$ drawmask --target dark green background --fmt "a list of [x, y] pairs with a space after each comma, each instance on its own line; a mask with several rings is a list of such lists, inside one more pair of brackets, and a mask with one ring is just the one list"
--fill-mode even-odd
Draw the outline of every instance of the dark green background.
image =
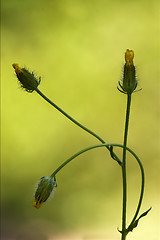
[[[77, 127], [45, 102], [35, 93], [29, 94], [19, 89], [12, 64], [17, 63], [30, 69], [43, 78], [39, 88], [58, 105], [82, 123], [97, 133], [108, 142], [123, 143], [126, 96], [116, 90], [117, 83], [121, 78], [125, 52], [127, 48], [134, 50], [135, 54], [134, 62], [137, 67], [138, 88], [144, 88], [138, 93], [133, 94], [129, 134], [128, 144], [141, 158], [145, 169], [146, 177], [146, 184], [144, 200], [141, 211], [145, 211], [152, 205], [152, 210], [147, 217], [141, 220], [137, 229], [128, 236], [128, 240], [156, 240], [160, 238], [159, 224], [160, 220], [160, 161], [159, 157], [160, 135], [160, 72], [159, 68], [160, 64], [160, 28], [159, 0], [134, 1], [76, 0], [47, 0], [43, 1], [23, 0], [2, 0], [2, 50], [1, 54], [2, 66], [2, 159], [1, 163], [2, 169], [2, 221], [3, 239], [30, 240], [34, 239], [45, 240], [63, 239], [92, 239], [121, 239], [116, 227], [121, 228], [122, 185], [120, 167], [110, 157], [106, 149], [96, 149], [82, 155], [60, 172], [57, 176], [58, 187], [54, 196], [38, 210], [32, 207], [35, 184], [43, 176], [49, 176], [56, 167], [73, 154], [85, 147], [99, 143], [94, 138]], [[134, 214], [139, 192], [139, 171], [134, 159], [129, 157], [127, 166], [129, 195], [128, 200], [128, 224]], [[117, 153], [122, 154], [118, 149]]]

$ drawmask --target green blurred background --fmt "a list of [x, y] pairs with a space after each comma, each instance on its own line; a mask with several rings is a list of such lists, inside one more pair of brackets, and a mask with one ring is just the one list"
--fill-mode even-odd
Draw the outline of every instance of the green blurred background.
[[[139, 240], [160, 240], [160, 225], [160, 161], [159, 157], [160, 135], [160, 83], [160, 44], [160, 5], [158, 0], [137, 0], [133, 1], [119, 0], [112, 1], [102, 0], [41, 0], [37, 1], [29, 0], [2, 0], [2, 50], [1, 54], [2, 68], [2, 159], [1, 163], [2, 169], [2, 195], [1, 199], [2, 211], [2, 240], [28, 240], [33, 239], [46, 240], [63, 239], [116, 240], [121, 238], [116, 228], [121, 226], [122, 186], [120, 167], [110, 157], [106, 149], [96, 149], [82, 155], [60, 172], [57, 176], [58, 187], [52, 199], [45, 204], [38, 210], [32, 207], [35, 185], [42, 176], [48, 176], [59, 164], [78, 151], [85, 147], [98, 143], [98, 141], [65, 118], [35, 93], [29, 94], [20, 89], [11, 64], [19, 63], [42, 77], [42, 81], [39, 88], [43, 92], [62, 108], [82, 123], [97, 133], [108, 142], [122, 143], [125, 116], [126, 96], [117, 91], [117, 81], [121, 79], [125, 50], [129, 48], [135, 51], [134, 61], [137, 68], [137, 77], [139, 81], [139, 88], [143, 88], [141, 92], [133, 94], [128, 144], [141, 158], [145, 169], [146, 177], [146, 184], [144, 200], [141, 213], [152, 206], [152, 211], [140, 221], [138, 228], [128, 235], [128, 240], [134, 239]], [[134, 213], [138, 198], [140, 177], [138, 167], [133, 158], [129, 157], [127, 166], [128, 174], [128, 224]], [[122, 155], [121, 151], [117, 150], [117, 154]]]

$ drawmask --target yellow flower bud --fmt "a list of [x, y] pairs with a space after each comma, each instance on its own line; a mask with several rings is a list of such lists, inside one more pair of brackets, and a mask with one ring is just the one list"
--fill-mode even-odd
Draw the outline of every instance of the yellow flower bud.
[[22, 87], [23, 88], [28, 92], [32, 92], [37, 88], [40, 83], [40, 77], [38, 80], [34, 75], [34, 74], [29, 72], [29, 71], [24, 68], [22, 68], [17, 64], [13, 63], [15, 64], [12, 65], [15, 70], [17, 77]]
[[123, 72], [123, 78], [120, 83], [119, 81], [119, 86], [120, 86], [122, 90], [121, 90], [118, 88], [121, 92], [128, 94], [132, 94], [136, 88], [137, 86], [136, 72], [135, 67], [133, 62], [134, 54], [133, 50], [131, 50], [127, 49], [125, 53], [125, 62]]

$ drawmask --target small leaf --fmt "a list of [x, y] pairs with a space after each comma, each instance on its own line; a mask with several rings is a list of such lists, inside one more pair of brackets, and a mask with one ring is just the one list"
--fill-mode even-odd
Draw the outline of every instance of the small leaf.
[[137, 227], [138, 223], [138, 219], [139, 220], [138, 218], [133, 224], [128, 227], [128, 232], [133, 231], [133, 229]]
[[140, 216], [137, 220], [133, 221], [135, 222], [131, 224], [128, 228], [128, 232], [131, 231], [133, 231], [134, 228], [136, 228], [140, 219], [141, 218], [147, 215], [148, 213], [151, 209], [151, 206], [149, 209], [142, 214]]
[[117, 229], [122, 235], [122, 231], [117, 228]]
[[140, 216], [137, 220], [138, 220], [143, 217], [146, 216], [151, 209], [151, 206], [149, 209], [142, 214]]

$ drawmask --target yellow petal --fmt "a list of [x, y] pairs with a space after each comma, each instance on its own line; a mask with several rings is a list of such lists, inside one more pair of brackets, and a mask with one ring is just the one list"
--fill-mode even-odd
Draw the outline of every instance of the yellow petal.
[[133, 65], [134, 51], [132, 50], [127, 49], [125, 53], [125, 57], [126, 65], [128, 66]]
[[42, 203], [43, 202], [39, 203], [38, 201], [34, 201], [33, 204], [34, 207], [38, 209], [41, 207]]
[[15, 64], [12, 64], [13, 68], [14, 68], [16, 73], [18, 74], [24, 71], [22, 69], [18, 64], [13, 63]]

